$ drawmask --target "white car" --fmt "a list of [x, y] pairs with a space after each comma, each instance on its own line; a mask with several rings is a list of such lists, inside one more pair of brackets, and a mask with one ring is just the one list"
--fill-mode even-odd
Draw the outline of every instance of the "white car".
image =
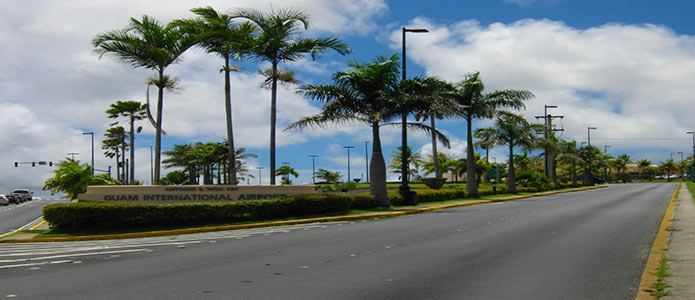
[[1, 194], [0, 195], [0, 205], [6, 206], [9, 205], [9, 200], [5, 195]]

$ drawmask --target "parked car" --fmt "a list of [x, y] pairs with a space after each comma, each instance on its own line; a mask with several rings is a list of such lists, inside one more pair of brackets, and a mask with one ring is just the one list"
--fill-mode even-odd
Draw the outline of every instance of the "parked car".
[[5, 195], [1, 194], [0, 194], [0, 204], [4, 206], [5, 206], [9, 205], [9, 200]]
[[22, 199], [20, 195], [17, 194], [10, 193], [6, 194], [5, 195], [10, 203], [19, 204], [22, 202], [23, 202], [23, 197]]
[[31, 201], [33, 197], [33, 193], [31, 192], [27, 189], [16, 189], [12, 191], [12, 193], [21, 194], [26, 200]]

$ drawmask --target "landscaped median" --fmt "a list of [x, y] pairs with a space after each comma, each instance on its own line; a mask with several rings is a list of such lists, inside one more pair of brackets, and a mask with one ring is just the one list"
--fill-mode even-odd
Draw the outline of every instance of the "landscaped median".
[[[44, 207], [44, 218], [52, 227], [50, 235], [41, 235], [37, 238], [14, 240], [0, 240], [0, 242], [31, 242], [72, 241], [102, 239], [115, 239], [183, 234], [309, 223], [353, 220], [399, 216], [451, 208], [503, 201], [507, 201], [545, 195], [604, 187], [593, 186], [519, 195], [481, 199], [464, 199], [465, 191], [433, 190], [416, 190], [422, 202], [429, 201], [420, 205], [387, 209], [378, 208], [373, 197], [367, 194], [354, 195], [332, 194], [318, 194], [282, 197], [275, 199], [220, 203], [166, 204], [86, 203], [55, 204]], [[398, 195], [394, 194], [392, 198], [396, 204]], [[62, 233], [70, 236], [57, 236]], [[152, 227], [159, 230], [151, 231]]]

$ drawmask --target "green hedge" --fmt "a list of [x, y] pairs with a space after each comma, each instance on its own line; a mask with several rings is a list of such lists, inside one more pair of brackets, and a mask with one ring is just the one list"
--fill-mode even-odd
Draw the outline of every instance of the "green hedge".
[[70, 230], [88, 230], [94, 228], [101, 230], [111, 230], [141, 228], [153, 228], [174, 227], [195, 225], [218, 224], [265, 220], [301, 216], [322, 214], [345, 213], [352, 208], [359, 209], [368, 209], [376, 206], [376, 202], [372, 196], [358, 195], [326, 194], [310, 194], [312, 195], [289, 196], [273, 199], [236, 202], [209, 203], [163, 204], [111, 203], [87, 203], [55, 204], [46, 206], [43, 211], [44, 219], [55, 228]]

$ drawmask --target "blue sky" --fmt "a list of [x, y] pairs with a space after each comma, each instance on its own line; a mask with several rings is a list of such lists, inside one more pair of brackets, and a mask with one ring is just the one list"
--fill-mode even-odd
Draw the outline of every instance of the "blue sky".
[[[592, 134], [592, 145], [609, 145], [610, 154], [629, 154], [636, 159], [648, 158], [656, 163], [669, 158], [672, 152], [691, 153], [691, 138], [684, 133], [695, 128], [691, 105], [695, 87], [695, 23], [690, 15], [695, 5], [688, 0], [658, 1], [577, 1], [561, 0], [437, 1], [429, 2], [364, 0], [318, 1], [302, 0], [260, 3], [249, 0], [227, 1], [113, 1], [83, 4], [40, 1], [10, 3], [0, 14], [0, 38], [5, 46], [0, 51], [0, 110], [7, 120], [0, 130], [0, 140], [7, 146], [0, 150], [0, 191], [24, 186], [36, 190], [51, 175], [50, 168], [13, 168], [13, 161], [62, 160], [67, 152], [79, 152], [80, 161], [90, 161], [90, 140], [81, 131], [95, 131], [98, 143], [111, 122], [103, 112], [116, 100], [144, 100], [145, 82], [151, 71], [130, 68], [105, 55], [101, 60], [92, 51], [90, 41], [97, 33], [124, 27], [129, 18], [147, 14], [164, 21], [192, 16], [187, 9], [208, 5], [224, 12], [237, 7], [253, 7], [265, 10], [288, 6], [302, 9], [313, 17], [308, 36], [337, 36], [349, 44], [355, 51], [344, 57], [330, 52], [317, 61], [305, 60], [283, 67], [295, 71], [302, 83], [329, 83], [331, 73], [343, 69], [347, 60], [369, 61], [378, 55], [400, 54], [400, 27], [428, 27], [430, 34], [408, 34], [408, 76], [434, 75], [456, 82], [466, 74], [478, 70], [489, 90], [508, 88], [527, 89], [537, 94], [522, 113], [530, 120], [542, 113], [544, 104], [560, 106], [552, 114], [563, 115], [564, 138], [586, 141], [586, 126], [599, 127]], [[179, 143], [218, 141], [225, 138], [220, 60], [195, 49], [186, 54], [181, 63], [168, 69], [170, 74], [180, 78], [184, 88], [180, 93], [165, 95], [164, 129], [171, 133], [163, 138], [165, 149]], [[347, 174], [347, 152], [342, 146], [356, 146], [351, 152], [351, 175], [357, 179], [365, 173], [365, 141], [371, 140], [369, 131], [361, 125], [323, 130], [279, 132], [277, 166], [286, 161], [301, 174], [296, 183], [311, 182], [311, 154], [319, 154], [315, 166]], [[236, 145], [260, 156], [249, 162], [253, 168], [263, 166], [263, 183], [268, 184], [268, 147], [269, 91], [259, 88], [258, 64], [242, 61], [243, 70], [233, 76]], [[300, 117], [319, 112], [317, 104], [294, 93], [294, 86], [280, 90], [278, 130]], [[143, 123], [145, 130], [136, 139], [136, 178], [149, 182], [149, 146], [154, 143], [151, 127]], [[465, 123], [455, 119], [437, 123], [454, 141], [450, 154], [462, 157], [465, 150]], [[381, 132], [387, 161], [400, 140], [398, 127]], [[409, 145], [428, 154], [430, 146], [428, 136], [410, 134]], [[96, 167], [104, 170], [114, 162], [103, 157], [97, 143]], [[504, 147], [491, 152], [498, 162], [506, 160]], [[480, 121], [473, 126], [486, 127], [490, 121]]]

